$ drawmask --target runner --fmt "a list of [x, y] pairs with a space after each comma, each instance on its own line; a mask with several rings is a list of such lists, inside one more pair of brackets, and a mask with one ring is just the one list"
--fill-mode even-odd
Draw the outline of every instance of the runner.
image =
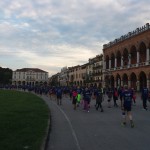
[[133, 96], [130, 90], [129, 91], [127, 85], [124, 86], [125, 89], [123, 93], [123, 106], [122, 111], [123, 109], [122, 114], [123, 120], [122, 125], [125, 126], [126, 125], [126, 121], [127, 117], [128, 117], [130, 121], [131, 127], [132, 129], [134, 127], [134, 123], [133, 122], [131, 113], [132, 99]]
[[111, 108], [111, 104], [112, 96], [112, 91], [110, 87], [107, 92], [108, 100], [108, 108]]
[[124, 89], [122, 86], [119, 90], [119, 95], [121, 103], [121, 109], [123, 107], [122, 98], [123, 93]]
[[149, 88], [145, 87], [142, 89], [142, 93], [141, 97], [143, 101], [143, 109], [146, 110], [147, 110], [147, 101], [149, 93], [148, 89]]
[[117, 88], [114, 88], [113, 97], [114, 103], [114, 107], [118, 107], [117, 101], [118, 99], [118, 93]]
[[85, 109], [88, 113], [89, 111], [89, 107], [91, 96], [92, 95], [91, 92], [88, 87], [86, 87], [83, 93], [84, 105], [84, 111]]
[[101, 108], [101, 112], [103, 112], [102, 101], [104, 100], [103, 93], [101, 89], [98, 89], [95, 94], [96, 98], [96, 110], [98, 110], [99, 106]]
[[62, 105], [62, 91], [61, 87], [58, 87], [56, 90], [57, 99], [57, 103], [58, 105]]
[[74, 110], [76, 110], [77, 97], [77, 93], [78, 94], [76, 89], [74, 87], [72, 94], [72, 103], [74, 106]]
[[136, 94], [134, 88], [130, 89], [133, 91], [133, 99], [132, 97], [134, 105], [136, 104]]
[[77, 89], [77, 98], [76, 96], [77, 100], [77, 107], [79, 107], [81, 99], [81, 88], [79, 86]]

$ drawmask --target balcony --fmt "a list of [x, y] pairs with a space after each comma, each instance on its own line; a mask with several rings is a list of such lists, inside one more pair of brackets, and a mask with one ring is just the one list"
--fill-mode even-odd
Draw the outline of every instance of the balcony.
[[116, 70], [120, 70], [122, 68], [120, 67], [116, 67]]
[[146, 64], [146, 62], [141, 62], [143, 63], [139, 63], [139, 66], [145, 66]]
[[98, 73], [93, 73], [92, 76], [98, 76], [102, 75], [102, 72], [96, 72]]
[[101, 83], [103, 81], [100, 79], [97, 79], [93, 80], [93, 82]]
[[116, 69], [114, 68], [110, 68], [110, 71], [114, 71]]
[[97, 65], [99, 66], [95, 66], [94, 65], [93, 70], [99, 69], [102, 69], [103, 66], [101, 65]]
[[144, 62], [133, 64], [125, 65], [121, 67], [122, 66], [119, 67], [107, 69], [104, 71], [104, 74], [108, 74], [105, 72], [109, 72], [112, 71], [110, 72], [117, 70], [126, 69], [138, 67], [142, 67], [145, 66], [150, 65], [150, 61], [146, 62]]
[[126, 69], [129, 67], [126, 65], [121, 68]]

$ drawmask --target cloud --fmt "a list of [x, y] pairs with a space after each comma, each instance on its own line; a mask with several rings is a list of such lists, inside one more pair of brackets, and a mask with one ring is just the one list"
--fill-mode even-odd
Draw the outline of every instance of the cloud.
[[[60, 68], [64, 66], [69, 66], [76, 65], [88, 62], [88, 59], [102, 53], [103, 44], [107, 44], [108, 42], [120, 37], [122, 35], [134, 30], [150, 21], [149, 13], [150, 14], [149, 6], [150, 2], [146, 0], [141, 1], [137, 0], [128, 0], [124, 1], [120, 0], [103, 0], [99, 1], [95, 0], [88, 0], [84, 1], [78, 0], [40, 0], [6, 0], [4, 1], [0, 1], [0, 57], [3, 56], [3, 64], [4, 66], [8, 65], [13, 68], [24, 67], [23, 65], [36, 67], [37, 66], [47, 69], [51, 74], [55, 72], [57, 73]], [[22, 59], [23, 63], [20, 63], [21, 65], [14, 63], [16, 57], [17, 62]], [[14, 57], [8, 62], [5, 58], [8, 57]]]

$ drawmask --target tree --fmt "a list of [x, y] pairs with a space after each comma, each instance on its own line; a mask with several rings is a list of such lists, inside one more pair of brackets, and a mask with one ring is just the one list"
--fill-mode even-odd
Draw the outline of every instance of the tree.
[[0, 67], [0, 84], [10, 84], [12, 79], [12, 70], [8, 68], [4, 68]]

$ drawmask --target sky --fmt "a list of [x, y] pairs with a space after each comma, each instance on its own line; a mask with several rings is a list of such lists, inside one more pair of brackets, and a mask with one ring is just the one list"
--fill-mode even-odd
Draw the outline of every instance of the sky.
[[88, 62], [89, 58], [93, 58], [97, 55], [102, 54], [103, 45], [108, 43], [113, 40], [148, 23], [150, 23], [150, 0], [0, 0], [0, 67], [7, 67], [13, 70], [24, 68], [38, 68], [43, 70], [49, 72], [49, 76], [56, 74], [65, 66], [69, 67], [78, 65], [82, 65]]

